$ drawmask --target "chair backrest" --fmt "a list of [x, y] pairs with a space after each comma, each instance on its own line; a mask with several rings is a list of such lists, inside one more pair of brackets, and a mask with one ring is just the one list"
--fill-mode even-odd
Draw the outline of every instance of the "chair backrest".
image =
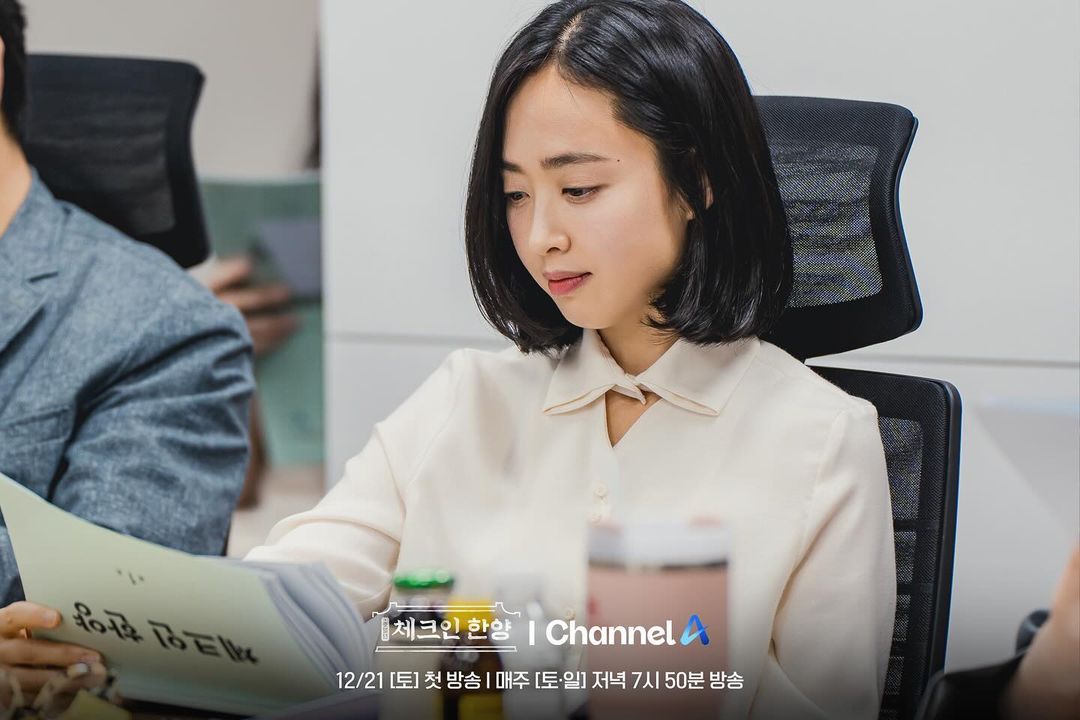
[[920, 698], [932, 675], [944, 666], [950, 600], [958, 484], [961, 401], [955, 388], [947, 382], [899, 375], [834, 368], [814, 368], [820, 375], [850, 394], [869, 400], [877, 407], [888, 472], [893, 510], [897, 576], [897, 602], [892, 647], [880, 717], [885, 720], [914, 718]]
[[24, 143], [27, 157], [53, 195], [77, 205], [135, 239], [159, 247], [185, 268], [200, 262], [208, 255], [208, 244], [191, 149], [191, 127], [204, 77], [194, 65], [181, 62], [124, 58], [30, 54], [28, 61], [28, 110]]
[[758, 106], [764, 123], [789, 224], [793, 255], [793, 286], [787, 309], [768, 339], [800, 359], [842, 352], [890, 340], [914, 330], [921, 322], [922, 308], [900, 220], [898, 197], [900, 175], [918, 123], [910, 111], [898, 106], [880, 103], [801, 97], [758, 97]]
[[[916, 329], [921, 321], [922, 308], [899, 215], [899, 180], [918, 122], [907, 109], [889, 104], [801, 97], [758, 97], [790, 228], [793, 264], [793, 287], [787, 310], [767, 339], [801, 359], [842, 352], [893, 339]], [[891, 490], [898, 582], [893, 642], [880, 718], [893, 720], [913, 718], [929, 678], [944, 665], [952, 580], [959, 456], [961, 401], [956, 389], [948, 383], [929, 379], [843, 369], [815, 368], [821, 375], [849, 393], [872, 402], [877, 407]]]

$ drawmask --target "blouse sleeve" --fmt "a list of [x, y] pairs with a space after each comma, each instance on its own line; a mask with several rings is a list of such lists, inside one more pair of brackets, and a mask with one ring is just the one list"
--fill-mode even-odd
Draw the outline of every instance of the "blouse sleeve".
[[448, 421], [453, 399], [455, 367], [461, 355], [453, 353], [393, 414], [376, 425], [368, 442], [361, 452], [346, 463], [344, 476], [313, 509], [283, 519], [273, 527], [265, 544], [250, 551], [244, 559], [271, 562], [324, 563], [343, 586], [364, 619], [370, 618], [372, 612], [383, 609], [388, 602], [405, 518], [404, 498], [407, 486], [427, 449]]
[[861, 402], [859, 407], [842, 411], [833, 422], [810, 502], [801, 558], [790, 576], [774, 619], [772, 640], [751, 715], [756, 720], [811, 718], [874, 720], [878, 715], [890, 652], [896, 597], [895, 551], [888, 479], [875, 407]]

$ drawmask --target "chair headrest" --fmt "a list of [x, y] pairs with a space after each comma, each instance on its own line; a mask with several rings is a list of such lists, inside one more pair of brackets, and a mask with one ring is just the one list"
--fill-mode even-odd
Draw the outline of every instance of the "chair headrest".
[[801, 359], [842, 352], [890, 340], [915, 330], [921, 322], [922, 307], [899, 215], [899, 178], [918, 123], [910, 111], [902, 107], [883, 103], [800, 97], [760, 96], [756, 98], [766, 132], [789, 224], [793, 261], [793, 286], [787, 308], [767, 339]]
[[191, 148], [192, 121], [204, 78], [196, 66], [181, 62], [124, 58], [30, 54], [28, 59], [29, 102], [24, 146], [29, 160], [53, 195], [80, 207], [133, 238], [160, 248], [185, 268], [203, 261], [209, 250]]

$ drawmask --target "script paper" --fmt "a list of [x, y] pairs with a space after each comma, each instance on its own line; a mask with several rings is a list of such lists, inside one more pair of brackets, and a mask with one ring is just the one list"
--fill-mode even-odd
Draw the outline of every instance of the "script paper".
[[52, 505], [0, 473], [0, 506], [10, 535], [27, 599], [59, 610], [64, 620], [57, 629], [34, 635], [98, 650], [118, 675], [119, 690], [124, 697], [240, 714], [263, 713], [333, 693], [334, 677], [321, 677], [290, 634], [259, 576], [241, 566], [164, 548], [93, 525]]

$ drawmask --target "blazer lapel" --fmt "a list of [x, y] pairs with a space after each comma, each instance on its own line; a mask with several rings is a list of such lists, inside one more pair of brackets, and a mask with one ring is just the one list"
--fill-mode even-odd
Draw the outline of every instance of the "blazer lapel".
[[55, 242], [57, 234], [61, 231], [65, 215], [62, 209], [34, 171], [29, 192], [6, 230], [0, 238], [0, 354], [41, 310], [46, 300], [47, 294], [44, 288], [35, 286], [34, 282], [56, 274]]
[[41, 309], [45, 301], [45, 297], [33, 291], [23, 277], [7, 268], [0, 268], [0, 354], [7, 346]]

